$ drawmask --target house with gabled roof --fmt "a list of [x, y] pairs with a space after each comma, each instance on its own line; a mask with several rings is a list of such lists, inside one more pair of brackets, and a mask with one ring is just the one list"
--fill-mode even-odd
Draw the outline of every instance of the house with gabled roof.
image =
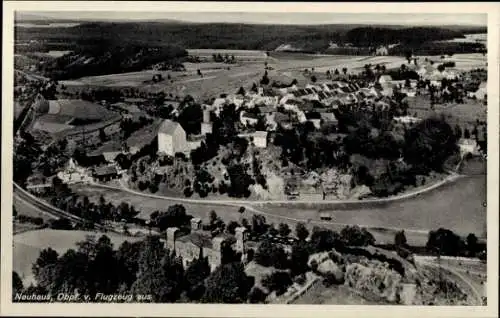
[[256, 114], [244, 111], [243, 110], [240, 114], [240, 120], [242, 124], [246, 126], [249, 125], [255, 125], [258, 121], [258, 117]]
[[393, 79], [392, 78], [390, 75], [381, 75], [378, 80], [378, 83], [382, 84], [386, 84], [391, 83]]
[[180, 124], [171, 120], [166, 119], [162, 123], [158, 129], [158, 152], [163, 153], [170, 156], [175, 156], [176, 153], [185, 153], [189, 149], [186, 137], [186, 133]]

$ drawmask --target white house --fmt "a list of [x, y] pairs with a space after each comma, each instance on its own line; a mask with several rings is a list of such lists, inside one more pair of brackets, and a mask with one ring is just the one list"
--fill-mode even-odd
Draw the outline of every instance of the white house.
[[468, 139], [462, 138], [457, 142], [462, 157], [469, 153], [473, 155], [478, 155], [479, 151], [477, 143], [474, 139]]
[[417, 123], [421, 121], [421, 119], [416, 117], [410, 116], [401, 116], [399, 117], [394, 117], [394, 121], [401, 123], [408, 124], [413, 123]]
[[260, 148], [266, 148], [267, 146], [267, 135], [268, 135], [267, 131], [254, 131], [256, 132], [245, 134], [239, 134], [238, 137], [249, 139], [250, 139], [255, 147]]
[[481, 82], [479, 87], [477, 91], [473, 93], [473, 97], [474, 95], [477, 99], [482, 100], [487, 96], [487, 82]]
[[212, 133], [212, 126], [213, 126], [211, 122], [205, 123], [207, 122], [203, 122], [202, 124], [201, 122], [201, 134], [204, 135], [211, 133]]
[[176, 153], [183, 153], [189, 150], [189, 148], [186, 137], [186, 133], [180, 124], [176, 122], [167, 119], [163, 121], [158, 130], [158, 152], [163, 153], [170, 156], [175, 156]]
[[388, 48], [384, 46], [381, 46], [376, 49], [375, 55], [380, 56], [385, 56], [389, 54], [388, 49]]
[[378, 83], [383, 84], [381, 85], [386, 84], [392, 83], [392, 77], [389, 75], [381, 75], [378, 81]]
[[261, 148], [266, 148], [267, 146], [267, 137], [268, 133], [265, 131], [256, 131], [253, 135], [253, 143], [256, 147]]

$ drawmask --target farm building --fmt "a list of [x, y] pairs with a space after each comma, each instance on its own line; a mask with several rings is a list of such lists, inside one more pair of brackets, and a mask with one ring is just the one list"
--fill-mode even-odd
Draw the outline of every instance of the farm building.
[[394, 121], [401, 123], [408, 124], [412, 123], [417, 123], [421, 121], [421, 119], [416, 117], [408, 116], [402, 116], [400, 117], [394, 117]]
[[118, 171], [115, 166], [109, 165], [107, 166], [103, 166], [95, 168], [93, 172], [93, 176], [96, 180], [101, 181], [109, 181], [118, 178], [119, 174]]
[[381, 46], [377, 48], [375, 52], [375, 55], [380, 56], [385, 56], [389, 54], [388, 48], [385, 46]]
[[326, 123], [334, 124], [338, 124], [338, 121], [334, 113], [330, 112], [321, 112], [320, 115], [322, 120]]
[[276, 123], [276, 124], [285, 129], [292, 129], [293, 127], [293, 122], [290, 115], [277, 112], [274, 119]]
[[247, 112], [241, 112], [240, 115], [240, 120], [243, 125], [255, 125], [258, 121], [258, 117], [256, 114]]
[[267, 143], [268, 135], [267, 131], [256, 131], [256, 132], [244, 134], [239, 134], [238, 137], [249, 139], [250, 139], [253, 144], [258, 148], [265, 148], [267, 147]]
[[188, 149], [188, 145], [185, 132], [181, 125], [178, 123], [167, 119], [163, 121], [158, 130], [158, 152], [163, 153], [170, 156], [175, 156], [176, 153], [185, 153]]
[[57, 177], [62, 180], [63, 183], [71, 184], [72, 183], [80, 182], [88, 180], [88, 177], [86, 172], [84, 168], [78, 166], [75, 161], [71, 158], [70, 158], [65, 168], [57, 174]]

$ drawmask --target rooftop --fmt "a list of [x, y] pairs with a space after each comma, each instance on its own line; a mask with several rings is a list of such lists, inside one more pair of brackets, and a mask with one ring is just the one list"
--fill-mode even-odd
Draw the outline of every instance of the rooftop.
[[102, 176], [107, 175], [113, 174], [117, 174], [118, 172], [115, 166], [101, 166], [94, 169], [94, 175]]
[[167, 119], [165, 119], [162, 123], [158, 129], [158, 133], [163, 133], [169, 135], [173, 135], [176, 129], [177, 129], [180, 127], [182, 128], [180, 124], [171, 120]]

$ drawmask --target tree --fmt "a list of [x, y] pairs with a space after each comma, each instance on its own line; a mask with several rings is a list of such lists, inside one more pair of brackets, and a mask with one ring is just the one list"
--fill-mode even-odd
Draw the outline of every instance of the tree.
[[461, 127], [457, 124], [456, 123], [455, 130], [455, 134], [457, 138], [458, 139], [462, 138], [463, 134]]
[[405, 133], [405, 137], [406, 143], [403, 149], [404, 158], [407, 163], [411, 164], [423, 174], [427, 174], [430, 170], [443, 171], [443, 164], [448, 157], [456, 153], [459, 150], [456, 144], [457, 138], [451, 126], [442, 118], [431, 117], [423, 120]]
[[193, 260], [193, 261], [186, 269], [184, 277], [186, 284], [187, 295], [190, 299], [195, 301], [200, 300], [205, 292], [205, 288], [204, 283], [205, 279], [210, 275], [210, 266], [207, 257], [203, 257], [202, 249], [200, 249], [200, 254], [198, 258]]
[[268, 85], [270, 81], [266, 71], [262, 78], [260, 82], [261, 85]]
[[174, 302], [179, 298], [182, 290], [182, 282], [184, 278], [184, 272], [181, 259], [176, 257], [174, 253], [163, 247], [163, 244], [158, 237], [150, 236], [144, 241], [143, 248], [139, 256], [139, 266], [137, 279], [133, 284], [130, 291], [135, 294], [152, 294], [153, 302]]
[[279, 296], [286, 292], [288, 288], [293, 283], [290, 274], [287, 272], [280, 271], [278, 272], [274, 272], [271, 274], [264, 277], [262, 281], [262, 285], [271, 291], [275, 291], [277, 296]]
[[402, 231], [398, 231], [395, 235], [394, 243], [396, 247], [405, 247], [407, 244], [407, 240], [403, 229]]
[[12, 295], [14, 300], [16, 294], [22, 292], [24, 288], [23, 283], [17, 272], [13, 271], [12, 274]]
[[106, 134], [104, 130], [104, 128], [100, 128], [99, 131], [99, 138], [101, 142], [105, 142], [107, 138]]
[[213, 210], [211, 210], [209, 214], [209, 223], [210, 225], [214, 225], [216, 222], [218, 218], [217, 213]]
[[199, 70], [198, 68], [197, 73], [200, 77], [203, 77], [203, 75], [200, 69]]
[[240, 262], [231, 262], [233, 263], [224, 264], [219, 266], [215, 270], [206, 280], [206, 287], [205, 292], [202, 298], [202, 301], [208, 303], [242, 303], [246, 301], [249, 292], [254, 283], [250, 277], [246, 275], [243, 264]]
[[186, 134], [199, 134], [201, 131], [201, 124], [203, 120], [203, 111], [201, 105], [197, 104], [188, 105], [183, 108], [178, 117], [177, 120], [184, 130], [185, 130]]
[[437, 70], [442, 73], [445, 69], [445, 66], [443, 64], [439, 64], [441, 65], [438, 65]]
[[340, 235], [344, 241], [346, 245], [357, 246], [361, 246], [372, 245], [375, 243], [375, 239], [372, 234], [365, 229], [366, 228], [361, 228], [357, 225], [351, 226], [348, 225], [340, 231]]
[[255, 234], [259, 235], [264, 234], [267, 230], [268, 226], [266, 222], [265, 216], [261, 215], [254, 214], [252, 217], [252, 230]]
[[316, 83], [317, 79], [315, 75], [312, 75], [311, 77], [311, 81], [314, 83]]
[[238, 95], [243, 95], [243, 97], [246, 93], [243, 87], [240, 87], [238, 91], [237, 92]]
[[405, 57], [409, 64], [411, 62], [412, 54], [412, 52], [411, 51], [407, 51], [406, 53], [405, 51]]
[[234, 221], [231, 221], [227, 226], [227, 232], [233, 235], [235, 235], [235, 229], [240, 226], [239, 225], [238, 222]]
[[256, 83], [253, 83], [251, 89], [252, 92], [257, 93], [258, 89]]
[[307, 264], [309, 259], [310, 253], [308, 246], [305, 242], [297, 242], [292, 248], [290, 265], [292, 272], [294, 276], [300, 274], [305, 273], [308, 268]]
[[471, 233], [467, 236], [466, 240], [467, 244], [467, 248], [471, 256], [475, 256], [478, 251], [478, 239], [475, 234]]
[[340, 74], [338, 69], [336, 68], [334, 71], [334, 75], [339, 75]]
[[180, 204], [174, 204], [176, 205], [169, 206], [166, 212], [161, 213], [156, 220], [156, 224], [153, 224], [156, 226], [162, 231], [166, 230], [169, 227], [180, 227], [187, 224], [190, 218], [186, 213], [186, 210], [184, 206]]
[[61, 218], [59, 219], [53, 220], [51, 221], [49, 226], [51, 229], [62, 230], [72, 230], [73, 228], [73, 226], [70, 220], [66, 218]]
[[278, 231], [281, 236], [286, 237], [291, 233], [291, 231], [288, 225], [289, 224], [281, 223], [280, 223], [278, 227]]
[[326, 251], [330, 250], [336, 246], [343, 244], [341, 238], [338, 233], [328, 229], [318, 227], [314, 227], [311, 236], [311, 247], [314, 252], [319, 252]]
[[143, 245], [142, 241], [131, 243], [126, 241], [121, 244], [119, 248], [116, 252], [116, 258], [119, 265], [117, 270], [122, 282], [129, 288], [136, 279], [139, 268], [139, 263], [138, 265], [139, 258]]
[[267, 299], [267, 295], [261, 288], [254, 286], [250, 292], [248, 296], [248, 299], [249, 303], [255, 304], [260, 303], [265, 303], [266, 297]]
[[255, 257], [255, 261], [259, 264], [267, 267], [274, 266], [275, 268], [282, 269], [286, 268], [288, 264], [287, 259], [287, 255], [282, 247], [275, 244], [268, 240], [264, 240], [259, 246], [256, 252]]
[[465, 128], [464, 131], [463, 136], [466, 140], [467, 139], [471, 138], [471, 134], [468, 128]]
[[32, 266], [32, 272], [36, 280], [39, 282], [45, 280], [41, 277], [40, 277], [42, 269], [48, 266], [57, 264], [59, 256], [57, 252], [49, 247], [49, 248], [45, 249], [40, 252], [39, 256], [35, 262]]
[[306, 239], [309, 235], [309, 232], [306, 227], [305, 224], [300, 222], [296, 225], [296, 229], [295, 230], [297, 238], [302, 241]]
[[457, 256], [461, 255], [464, 247], [464, 243], [461, 238], [450, 230], [442, 228], [440, 228], [436, 231], [430, 231], [429, 233], [428, 240], [426, 246], [427, 250], [432, 251], [437, 251], [440, 255]]
[[345, 66], [343, 69], [342, 67], [342, 71], [344, 75], [346, 75], [348, 70]]

